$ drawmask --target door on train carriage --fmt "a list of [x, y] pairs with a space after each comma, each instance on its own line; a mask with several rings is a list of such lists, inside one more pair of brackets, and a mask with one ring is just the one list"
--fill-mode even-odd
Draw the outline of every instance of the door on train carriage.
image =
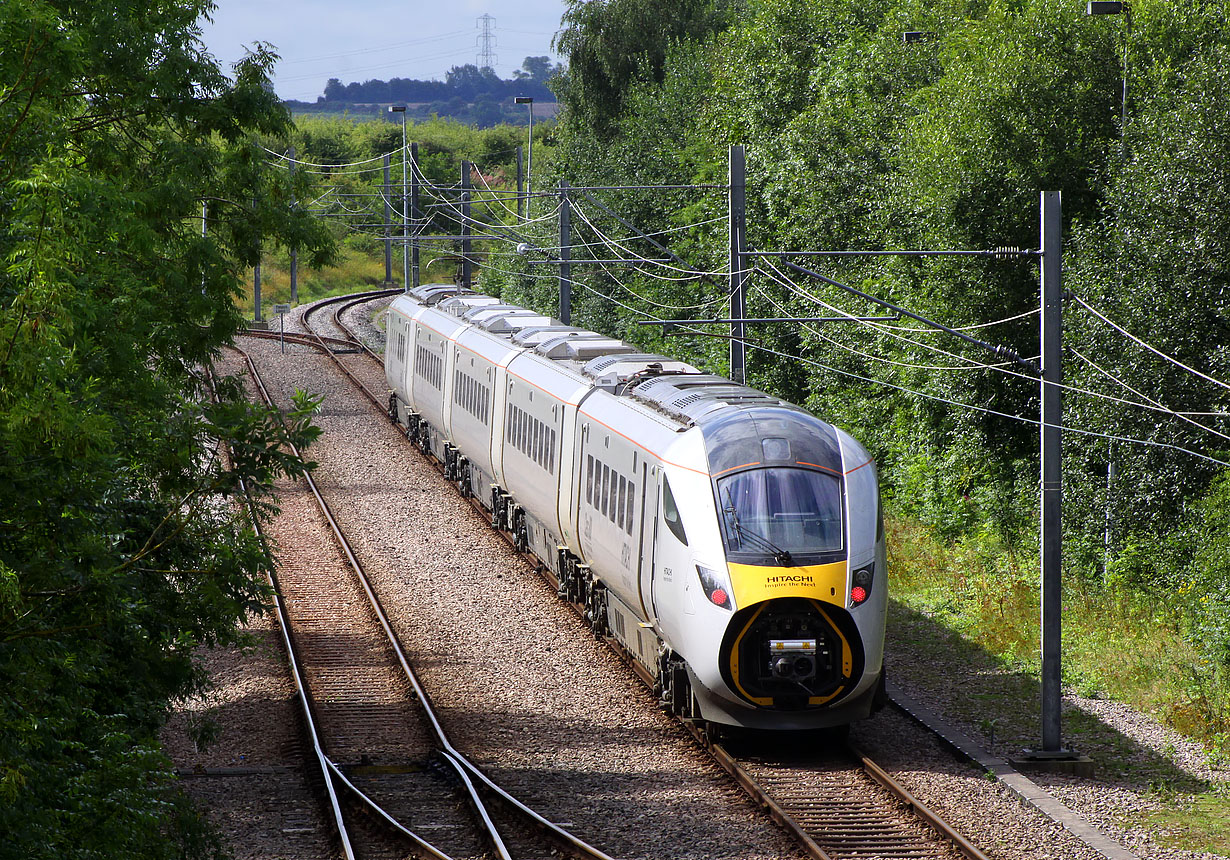
[[641, 462], [639, 510], [641, 514], [638, 568], [638, 589], [642, 611], [647, 622], [657, 625], [657, 614], [654, 602], [654, 592], [657, 537], [660, 493], [659, 484], [659, 467]]

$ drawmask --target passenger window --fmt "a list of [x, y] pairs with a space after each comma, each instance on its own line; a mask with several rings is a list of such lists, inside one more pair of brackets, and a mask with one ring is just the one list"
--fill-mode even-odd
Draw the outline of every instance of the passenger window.
[[601, 496], [601, 512], [605, 517], [608, 513], [609, 507], [609, 470], [607, 465], [603, 463], [602, 470], [602, 479], [600, 492]]
[[616, 524], [620, 529], [624, 529], [625, 517], [625, 508], [627, 496], [627, 482], [625, 477], [621, 475], [619, 478], [619, 487]]
[[632, 481], [628, 481], [628, 493], [626, 503], [626, 513], [625, 530], [629, 535], [633, 535], [633, 528], [635, 504], [634, 505], [635, 495], [635, 483]]
[[592, 455], [587, 455], [586, 486], [586, 502], [592, 506], [593, 502], [594, 461]]
[[667, 478], [663, 475], [662, 507], [663, 511], [663, 518], [671, 532], [686, 546], [688, 542], [670, 484]]

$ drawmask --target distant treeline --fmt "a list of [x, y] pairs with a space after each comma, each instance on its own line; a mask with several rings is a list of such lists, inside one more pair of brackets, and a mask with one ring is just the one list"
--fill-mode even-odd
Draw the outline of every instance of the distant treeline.
[[554, 103], [555, 97], [546, 82], [560, 70], [547, 56], [527, 57], [511, 79], [500, 79], [491, 68], [480, 68], [473, 64], [452, 67], [444, 81], [397, 78], [343, 84], [337, 77], [329, 80], [322, 95], [313, 102], [290, 101], [286, 104], [298, 113], [344, 110], [353, 110], [355, 106], [400, 103], [411, 105], [410, 114], [426, 117], [432, 114], [451, 117], [485, 126], [505, 121], [524, 122], [529, 118], [525, 109], [514, 110], [512, 106], [514, 97], [525, 96], [534, 98], [535, 102]]

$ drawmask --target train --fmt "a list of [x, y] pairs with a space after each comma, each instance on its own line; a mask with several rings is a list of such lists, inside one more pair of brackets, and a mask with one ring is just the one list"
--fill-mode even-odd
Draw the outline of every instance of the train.
[[850, 435], [789, 402], [661, 355], [452, 284], [430, 284], [398, 295], [387, 307], [385, 361], [390, 417], [423, 452], [437, 459], [462, 494], [480, 500], [492, 523], [549, 570], [561, 597], [580, 606], [596, 634], [613, 639], [655, 690], [663, 708], [716, 734], [735, 727], [754, 730], [809, 730], [844, 726], [870, 715], [885, 703], [884, 642], [887, 599], [885, 541], [876, 466], [866, 449]]

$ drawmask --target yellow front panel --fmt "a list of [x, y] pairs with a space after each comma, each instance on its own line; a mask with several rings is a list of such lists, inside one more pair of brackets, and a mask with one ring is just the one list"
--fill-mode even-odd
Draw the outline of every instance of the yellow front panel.
[[841, 561], [828, 564], [796, 567], [760, 566], [728, 563], [736, 607], [744, 608], [769, 599], [792, 597], [808, 598], [843, 607], [846, 601], [847, 561]]

